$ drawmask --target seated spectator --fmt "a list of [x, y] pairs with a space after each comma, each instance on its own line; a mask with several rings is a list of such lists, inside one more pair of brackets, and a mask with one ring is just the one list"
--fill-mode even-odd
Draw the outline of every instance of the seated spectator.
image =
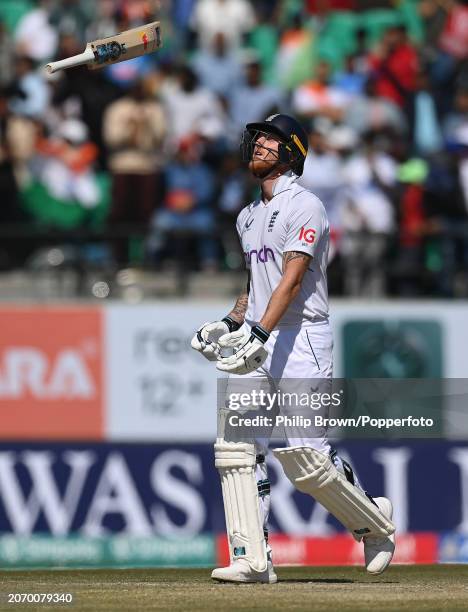
[[360, 95], [363, 93], [366, 80], [366, 75], [357, 70], [356, 62], [356, 58], [354, 55], [346, 56], [343, 70], [336, 73], [332, 80], [333, 85], [347, 95], [351, 97], [355, 97]]
[[416, 79], [419, 69], [419, 63], [416, 51], [407, 38], [406, 30], [403, 26], [393, 27], [387, 29], [378, 45], [369, 56], [369, 63], [375, 83], [377, 95], [388, 99], [397, 104], [400, 108], [404, 108], [416, 87]]
[[460, 86], [455, 95], [454, 108], [446, 117], [443, 124], [443, 132], [445, 140], [449, 143], [456, 141], [458, 130], [464, 126], [468, 126], [468, 84]]
[[[193, 136], [182, 139], [179, 143], [175, 159], [168, 163], [164, 172], [164, 187], [165, 195], [162, 210], [156, 212], [152, 221], [152, 227], [147, 246], [148, 252], [155, 263], [159, 264], [165, 249], [172, 246], [172, 255], [193, 261], [193, 257], [189, 257], [188, 242], [192, 236], [195, 240], [198, 258], [203, 269], [212, 270], [217, 267], [217, 244], [215, 238], [215, 217], [213, 209], [213, 199], [215, 192], [215, 181], [214, 176], [208, 165], [201, 161], [202, 150], [198, 137]], [[173, 232], [169, 246], [166, 238]], [[177, 236], [178, 231], [186, 235]]]
[[429, 76], [426, 72], [422, 71], [417, 75], [416, 86], [416, 91], [413, 100], [413, 106], [411, 114], [412, 124], [412, 135], [413, 147], [416, 153], [423, 156], [428, 156], [436, 153], [442, 149], [443, 142], [441, 129], [437, 113], [436, 102], [433, 95]]
[[10, 108], [12, 112], [32, 119], [41, 118], [45, 113], [47, 109], [49, 101], [49, 90], [43, 76], [35, 67], [34, 61], [29, 57], [24, 55], [16, 57], [15, 66], [15, 74], [11, 89]]
[[240, 86], [243, 80], [243, 70], [237, 54], [229, 49], [226, 45], [226, 38], [224, 33], [220, 32], [213, 37], [210, 49], [203, 49], [197, 52], [192, 61], [192, 67], [196, 74], [200, 82], [201, 86], [227, 98], [231, 92]]
[[290, 90], [294, 88], [307, 79], [312, 72], [313, 66], [313, 49], [314, 37], [310, 29], [305, 27], [301, 13], [297, 12], [293, 17], [291, 25], [283, 31], [280, 38], [278, 51], [276, 57], [274, 71], [277, 81], [282, 88]]
[[221, 104], [213, 92], [199, 85], [198, 80], [193, 70], [184, 64], [178, 71], [175, 86], [163, 89], [162, 95], [168, 119], [168, 134], [176, 141], [198, 132], [201, 123], [206, 123], [209, 119], [211, 126], [213, 139], [224, 135], [225, 117]]
[[301, 84], [295, 89], [292, 99], [292, 106], [295, 113], [306, 118], [312, 118], [318, 116], [323, 116], [328, 118], [333, 121], [341, 121], [347, 104], [350, 100], [350, 96], [335, 86], [330, 84], [331, 70], [330, 64], [324, 60], [320, 60], [315, 69], [315, 73], [313, 79]]
[[339, 156], [328, 146], [326, 134], [329, 130], [329, 124], [322, 125], [316, 121], [309, 134], [309, 148], [305, 162], [303, 173], [298, 182], [305, 187], [311, 190], [323, 203], [327, 212], [332, 232], [332, 244], [335, 248], [336, 236], [340, 230], [340, 216], [341, 194], [344, 187], [342, 172], [342, 162]]
[[0, 20], [0, 87], [4, 87], [6, 85], [12, 80], [13, 76], [14, 50], [12, 39], [4, 22]]
[[22, 17], [17, 25], [14, 35], [16, 48], [19, 54], [26, 55], [39, 62], [44, 62], [52, 58], [56, 49], [58, 41], [58, 34], [56, 30], [50, 23], [50, 17], [53, 6], [52, 0], [39, 0], [36, 8], [31, 10]]
[[378, 95], [376, 83], [375, 79], [370, 79], [365, 83], [364, 95], [356, 97], [351, 104], [347, 106], [344, 115], [344, 122], [355, 131], [360, 134], [372, 131], [379, 131], [390, 129], [397, 133], [402, 133], [406, 131], [407, 125], [405, 116], [397, 104], [396, 104], [389, 99]]
[[[8, 99], [6, 91], [0, 89], [0, 221], [2, 225], [21, 222], [25, 219], [20, 205], [18, 177], [20, 176], [19, 163], [25, 153], [25, 145], [28, 139], [28, 128], [34, 130], [34, 126], [27, 120], [12, 115], [8, 107]], [[0, 247], [0, 268], [9, 267], [21, 262], [23, 246], [14, 236], [10, 237], [5, 235], [2, 239]]]
[[44, 158], [39, 178], [52, 197], [65, 202], [76, 202], [86, 208], [92, 208], [97, 205], [100, 195], [93, 166], [98, 156], [97, 147], [88, 139], [88, 131], [84, 123], [77, 119], [68, 119], [61, 124], [55, 137], [39, 140], [37, 148], [38, 152]]
[[[163, 162], [162, 143], [166, 135], [166, 122], [162, 105], [152, 97], [146, 86], [145, 80], [136, 84], [124, 97], [110, 104], [104, 116], [103, 127], [104, 141], [108, 149], [109, 157], [109, 167], [112, 177], [112, 206], [109, 218], [109, 226], [120, 228], [126, 224], [134, 224], [147, 225], [158, 202], [161, 166]], [[127, 263], [127, 245], [125, 240], [116, 240], [114, 244], [116, 260], [121, 263]]]
[[424, 203], [427, 214], [432, 223], [441, 260], [437, 278], [437, 290], [440, 296], [453, 297], [457, 294], [457, 286], [460, 279], [463, 283], [465, 294], [468, 290], [468, 276], [466, 272], [468, 266], [468, 124], [457, 128], [452, 134], [452, 140], [447, 143], [448, 147], [444, 155], [432, 159], [428, 176], [426, 181]]
[[191, 25], [192, 29], [197, 33], [201, 48], [209, 49], [216, 34], [221, 31], [225, 34], [229, 46], [237, 49], [241, 46], [243, 36], [251, 30], [255, 24], [255, 15], [251, 3], [246, 0], [199, 0], [195, 6], [192, 14]]
[[230, 113], [234, 126], [235, 133], [233, 137], [237, 139], [247, 123], [263, 120], [267, 116], [276, 112], [281, 112], [284, 108], [284, 100], [282, 94], [279, 89], [271, 85], [263, 84], [261, 67], [260, 63], [256, 57], [247, 58], [246, 69], [246, 84], [232, 91], [230, 97]]
[[50, 13], [50, 23], [60, 35], [65, 34], [74, 36], [83, 43], [86, 43], [85, 35], [86, 29], [90, 21], [90, 16], [85, 9], [81, 0], [61, 0], [61, 2], [53, 4]]

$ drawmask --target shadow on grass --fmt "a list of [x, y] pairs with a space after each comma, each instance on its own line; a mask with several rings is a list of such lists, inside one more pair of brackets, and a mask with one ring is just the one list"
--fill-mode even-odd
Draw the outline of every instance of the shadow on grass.
[[[286, 579], [279, 578], [278, 583], [312, 583], [339, 584], [375, 584], [369, 581], [348, 579], [328, 578], [284, 578]], [[383, 581], [379, 580], [377, 584], [399, 584], [399, 581]]]

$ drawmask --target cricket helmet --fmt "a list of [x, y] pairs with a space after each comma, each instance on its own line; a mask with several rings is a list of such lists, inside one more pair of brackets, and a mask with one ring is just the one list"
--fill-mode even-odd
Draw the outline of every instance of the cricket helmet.
[[299, 176], [303, 174], [303, 168], [308, 148], [308, 138], [306, 132], [297, 120], [290, 116], [283, 114], [274, 114], [260, 122], [248, 123], [245, 128], [242, 138], [240, 148], [243, 161], [250, 161], [252, 157], [256, 140], [262, 135], [272, 135], [278, 138], [280, 142], [278, 149], [278, 158], [280, 162], [288, 165], [293, 172]]

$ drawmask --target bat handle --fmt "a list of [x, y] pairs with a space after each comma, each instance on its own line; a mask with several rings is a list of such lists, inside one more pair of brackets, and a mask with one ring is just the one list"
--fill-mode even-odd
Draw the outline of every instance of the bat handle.
[[63, 69], [74, 67], [89, 63], [89, 62], [94, 60], [94, 55], [93, 51], [88, 47], [83, 53], [66, 58], [65, 59], [50, 63], [46, 65], [46, 70], [51, 74]]

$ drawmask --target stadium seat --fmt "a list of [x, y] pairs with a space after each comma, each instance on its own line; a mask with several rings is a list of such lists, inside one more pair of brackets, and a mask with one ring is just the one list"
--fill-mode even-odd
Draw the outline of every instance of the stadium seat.
[[27, 12], [34, 8], [35, 3], [30, 0], [0, 0], [0, 20], [4, 22], [7, 28], [10, 32], [14, 31], [18, 22]]
[[360, 16], [360, 24], [367, 32], [367, 37], [368, 41], [371, 45], [376, 43], [380, 38], [383, 32], [389, 27], [402, 24], [403, 20], [401, 14], [395, 10], [378, 9], [367, 11]]
[[342, 55], [348, 55], [354, 51], [356, 42], [355, 37], [355, 33], [359, 23], [359, 18], [357, 14], [350, 12], [341, 11], [330, 13], [327, 20], [321, 36], [332, 41], [335, 46], [338, 47]]

